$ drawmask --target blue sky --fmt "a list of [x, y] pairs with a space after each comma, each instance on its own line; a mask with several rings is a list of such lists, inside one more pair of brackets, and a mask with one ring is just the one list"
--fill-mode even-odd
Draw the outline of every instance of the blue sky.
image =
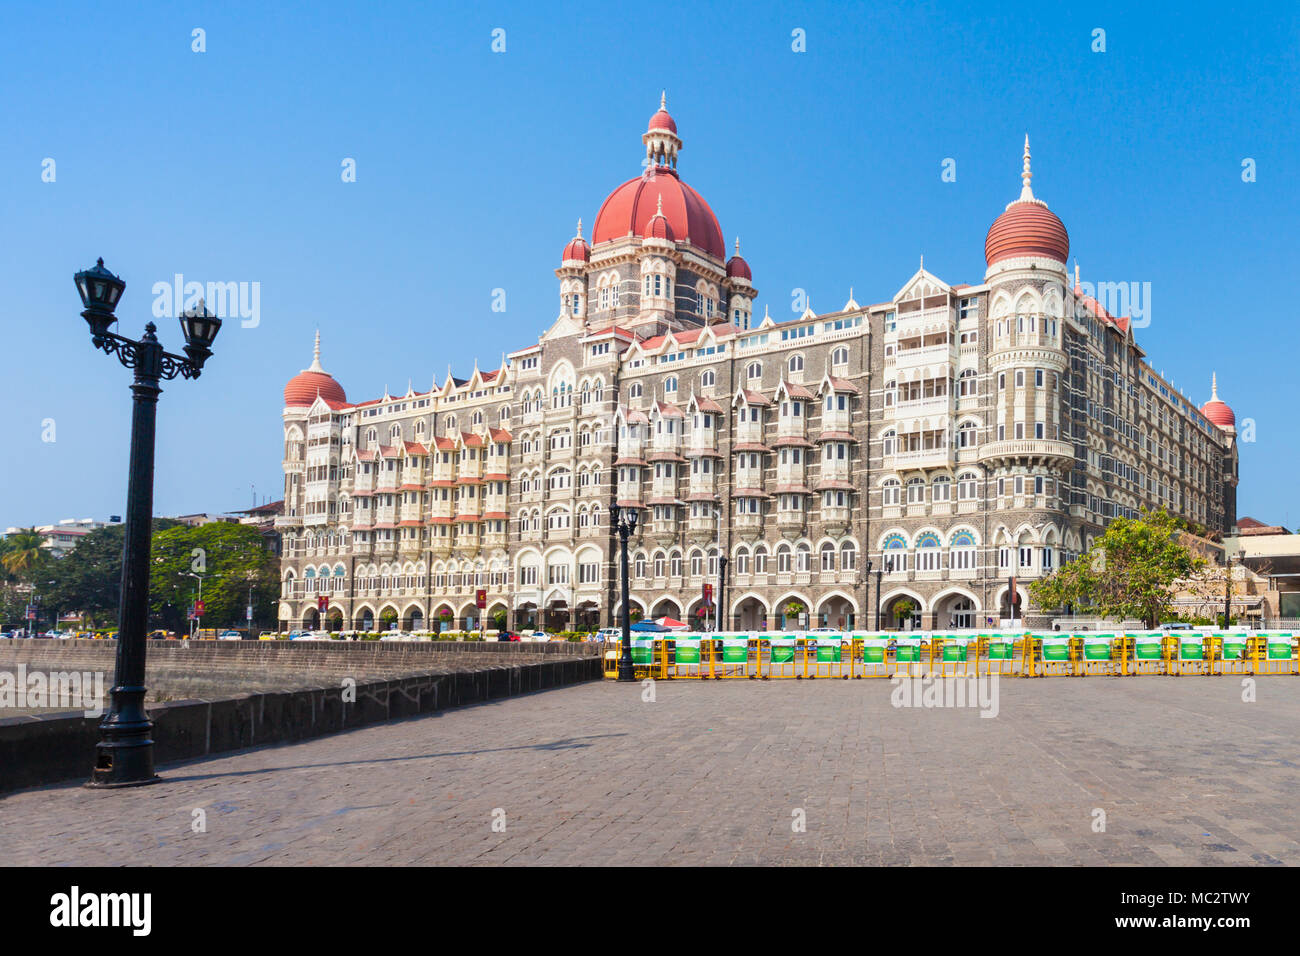
[[[1152, 283], [1152, 324], [1138, 334], [1152, 361], [1199, 405], [1217, 369], [1221, 396], [1256, 426], [1255, 442], [1243, 445], [1239, 513], [1294, 526], [1300, 518], [1290, 499], [1300, 427], [1293, 397], [1298, 339], [1296, 298], [1282, 282], [1295, 275], [1298, 212], [1297, 5], [1260, 5], [1251, 16], [1209, 3], [1138, 12], [1123, 4], [916, 4], [849, 11], [822, 4], [527, 5], [144, 3], [128, 7], [8, 2], [0, 35], [0, 212], [4, 274], [0, 328], [5, 384], [0, 526], [123, 513], [130, 414], [129, 372], [91, 348], [71, 276], [100, 256], [128, 282], [118, 330], [136, 336], [150, 317], [152, 283], [183, 273], [187, 279], [261, 283], [260, 325], [227, 322], [201, 380], [167, 384], [159, 409], [156, 514], [228, 510], [282, 492], [280, 411], [283, 382], [309, 363], [313, 330], [321, 328], [324, 362], [354, 402], [471, 369], [533, 342], [559, 310], [554, 268], [579, 216], [589, 227], [605, 194], [640, 170], [641, 135], [663, 88], [685, 144], [679, 170], [717, 212], [729, 245], [738, 234], [761, 294], [756, 308], [789, 319], [792, 289], [806, 289], [815, 310], [889, 299], [924, 258], [928, 269], [950, 282], [981, 282], [986, 228], [1018, 192], [1022, 136], [1031, 134], [1035, 192], [1065, 221], [1085, 279]], [[160, 321], [164, 344], [182, 345], [174, 320]], [[357, 183], [340, 182], [344, 157], [357, 160]], [[957, 182], [940, 181], [943, 159], [956, 159]], [[191, 52], [193, 28], [206, 30], [206, 53]], [[494, 288], [506, 289], [506, 313], [491, 311]], [[1257, 182], [1242, 182], [1242, 159], [1256, 161]], [[491, 52], [493, 29], [505, 29], [506, 52]], [[807, 52], [792, 52], [792, 30], [805, 30]], [[41, 182], [44, 158], [55, 159], [55, 182]], [[1105, 29], [1106, 52], [1092, 52], [1094, 28]]]

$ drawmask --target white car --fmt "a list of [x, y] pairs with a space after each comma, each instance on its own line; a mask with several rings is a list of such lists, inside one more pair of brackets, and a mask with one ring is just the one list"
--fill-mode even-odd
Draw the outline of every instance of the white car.
[[385, 632], [380, 638], [380, 642], [408, 642], [417, 639], [406, 632], [396, 630]]
[[238, 631], [228, 630], [219, 634], [217, 639], [220, 641], [238, 641], [242, 640], [242, 636]]
[[622, 631], [621, 627], [614, 627], [612, 628], [602, 628], [596, 634], [593, 640], [601, 642], [617, 642], [622, 640]]
[[523, 642], [550, 642], [550, 637], [546, 632], [539, 630], [527, 631], [522, 633], [520, 639]]

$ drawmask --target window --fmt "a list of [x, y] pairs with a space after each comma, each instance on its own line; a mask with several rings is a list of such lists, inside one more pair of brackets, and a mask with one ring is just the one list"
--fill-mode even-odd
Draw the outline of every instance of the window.
[[917, 550], [916, 571], [936, 571], [941, 569], [941, 559], [940, 542], [938, 536], [932, 532], [924, 532], [917, 538]]
[[752, 381], [762, 378], [762, 365], [758, 362], [752, 362], [747, 366], [746, 373], [747, 379]]
[[822, 572], [835, 571], [835, 566], [836, 550], [833, 544], [829, 542], [824, 542], [820, 548], [821, 568]]
[[843, 366], [848, 364], [849, 353], [847, 348], [841, 346], [833, 350], [831, 358], [831, 362], [832, 366]]
[[932, 487], [932, 497], [934, 502], [947, 502], [951, 500], [951, 491], [952, 481], [948, 476], [940, 475], [934, 479]]
[[907, 501], [909, 505], [923, 503], [925, 499], [925, 481], [921, 478], [913, 478], [908, 480], [907, 485]]
[[842, 547], [840, 553], [840, 567], [842, 571], [852, 571], [856, 570], [856, 548], [852, 541], [845, 543]]
[[678, 389], [678, 379], [674, 376], [669, 376], [664, 381], [664, 388], [665, 392], [671, 392], [676, 393]]
[[900, 502], [900, 498], [901, 486], [898, 480], [892, 478], [885, 481], [882, 486], [882, 504], [885, 506], [897, 506]]
[[716, 376], [714, 371], [710, 370], [706, 370], [701, 376], [700, 383], [703, 388], [713, 387], [716, 382]]
[[790, 357], [788, 364], [788, 368], [789, 372], [794, 373], [802, 372], [804, 368], [804, 360], [802, 355], [797, 354]]

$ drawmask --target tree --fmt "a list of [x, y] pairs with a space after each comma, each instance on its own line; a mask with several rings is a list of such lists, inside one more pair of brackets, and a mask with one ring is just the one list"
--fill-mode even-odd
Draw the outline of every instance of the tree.
[[503, 608], [497, 608], [492, 614], [492, 619], [496, 629], [500, 631], [505, 629], [508, 617], [507, 611]]
[[1161, 508], [1155, 512], [1145, 512], [1138, 518], [1113, 520], [1089, 551], [1042, 580], [1030, 583], [1029, 588], [1037, 606], [1044, 609], [1061, 608], [1067, 604], [1092, 608], [1105, 618], [1140, 618], [1147, 628], [1152, 628], [1170, 613], [1177, 582], [1201, 571], [1206, 561], [1194, 555], [1181, 541], [1182, 523]]
[[179, 525], [153, 535], [150, 599], [151, 613], [172, 622], [197, 597], [198, 581], [192, 574], [202, 575], [205, 623], [218, 627], [244, 623], [244, 610], [252, 587], [255, 618], [274, 619], [274, 607], [279, 591], [277, 563], [264, 546], [262, 535], [255, 526], [218, 521], [195, 526]]
[[909, 598], [902, 598], [893, 605], [893, 613], [898, 622], [899, 628], [903, 627], [904, 621], [911, 619], [917, 609], [915, 604]]
[[33, 528], [27, 528], [8, 535], [0, 543], [0, 564], [9, 575], [22, 580], [27, 580], [30, 575], [46, 556], [42, 547], [44, 537]]

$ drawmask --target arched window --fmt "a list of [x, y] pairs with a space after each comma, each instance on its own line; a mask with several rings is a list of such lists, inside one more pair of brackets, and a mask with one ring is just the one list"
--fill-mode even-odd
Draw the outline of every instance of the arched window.
[[777, 573], [790, 573], [791, 569], [791, 552], [788, 545], [784, 544], [778, 546], [776, 553], [777, 563]]
[[632, 384], [629, 389], [629, 396], [632, 398], [640, 398], [643, 394], [643, 388], [642, 383], [638, 382]]
[[939, 475], [934, 478], [932, 486], [932, 500], [937, 503], [942, 502], [947, 502], [951, 500], [952, 479], [946, 475]]
[[832, 366], [840, 366], [847, 365], [849, 353], [846, 347], [841, 346], [834, 349], [832, 353], [831, 360]]
[[852, 571], [856, 570], [856, 545], [851, 541], [847, 541], [841, 546], [840, 557], [840, 567], [842, 571]]
[[917, 537], [917, 555], [916, 570], [921, 571], [935, 571], [940, 570], [940, 540], [937, 534], [926, 532]]
[[804, 368], [804, 357], [800, 354], [794, 354], [788, 361], [788, 370], [792, 373], [802, 372]]
[[742, 547], [737, 550], [735, 557], [734, 566], [735, 573], [744, 575], [749, 573], [749, 566], [750, 556], [747, 548]]
[[950, 567], [954, 570], [974, 570], [976, 566], [975, 560], [976, 556], [975, 540], [971, 533], [963, 530], [955, 532], [950, 539]]
[[907, 504], [913, 504], [923, 503], [925, 498], [925, 479], [918, 477], [908, 479], [907, 486]]
[[706, 370], [701, 376], [700, 381], [701, 387], [706, 388], [713, 387], [716, 382], [716, 376], [713, 370]]
[[885, 481], [882, 485], [882, 504], [885, 506], [898, 506], [900, 502], [900, 495], [901, 487], [900, 483], [897, 479], [891, 478]]
[[756, 361], [751, 363], [747, 366], [746, 375], [748, 380], [754, 380], [761, 379], [762, 375], [762, 364]]
[[676, 393], [678, 389], [678, 380], [676, 376], [669, 376], [664, 381], [664, 391]]
[[905, 538], [900, 534], [895, 533], [890, 535], [883, 541], [882, 552], [882, 566], [887, 573], [906, 570], [906, 553], [907, 543]]
[[824, 542], [821, 546], [820, 550], [821, 566], [821, 571], [826, 572], [835, 570], [836, 548], [831, 542]]
[[763, 574], [767, 573], [768, 567], [768, 554], [765, 546], [760, 545], [755, 548], [754, 555], [754, 573]]
[[882, 454], [885, 456], [890, 456], [894, 454], [896, 450], [897, 440], [895, 431], [891, 429], [882, 435]]
[[967, 421], [959, 425], [957, 433], [957, 445], [958, 449], [972, 448], [976, 447], [977, 429], [975, 422]]

